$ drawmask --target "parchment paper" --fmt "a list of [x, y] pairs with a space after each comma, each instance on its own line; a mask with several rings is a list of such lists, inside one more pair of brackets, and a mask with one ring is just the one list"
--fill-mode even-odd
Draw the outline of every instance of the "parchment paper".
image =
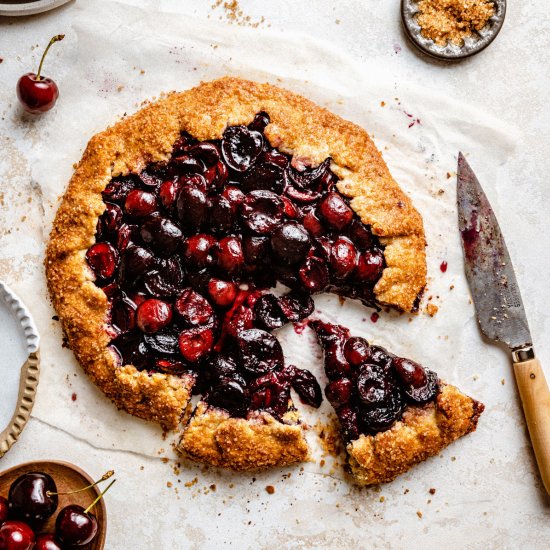
[[[202, 81], [229, 74], [273, 83], [296, 91], [369, 130], [398, 182], [423, 215], [428, 243], [429, 282], [422, 308], [430, 301], [440, 307], [436, 317], [383, 313], [376, 324], [370, 321], [371, 310], [349, 300], [342, 305], [336, 296], [316, 297], [317, 308], [325, 319], [346, 324], [352, 332], [433, 368], [441, 377], [486, 402], [488, 408], [477, 433], [457, 443], [443, 454], [446, 460], [431, 460], [403, 478], [409, 481], [429, 470], [432, 483], [443, 482], [449, 475], [483, 477], [491, 467], [491, 475], [506, 477], [506, 471], [489, 465], [490, 450], [497, 434], [505, 438], [513, 423], [521, 422], [520, 414], [507, 414], [503, 423], [503, 409], [492, 405], [505, 356], [497, 349], [486, 347], [479, 337], [466, 284], [457, 229], [455, 201], [456, 152], [465, 152], [492, 200], [499, 170], [512, 150], [517, 132], [482, 112], [446, 98], [427, 88], [418, 88], [374, 64], [358, 65], [326, 44], [301, 35], [281, 35], [262, 30], [227, 27], [163, 13], [152, 14], [112, 2], [76, 3], [72, 28], [62, 30], [67, 36], [61, 47], [53, 49], [48, 68], [60, 85], [61, 97], [54, 111], [37, 120], [13, 110], [8, 112], [18, 135], [6, 139], [0, 158], [12, 201], [10, 210], [2, 209], [1, 276], [14, 285], [33, 313], [42, 335], [42, 368], [40, 389], [33, 417], [102, 448], [124, 450], [155, 456], [167, 446], [158, 428], [120, 412], [86, 379], [69, 350], [62, 348], [62, 333], [49, 305], [41, 263], [44, 247], [58, 202], [90, 136], [116, 121], [118, 116], [138, 110], [140, 103], [165, 91], [184, 90]], [[324, 381], [319, 351], [309, 330], [300, 335], [288, 327], [279, 332], [288, 361], [313, 371]], [[305, 417], [313, 424], [319, 415], [301, 406]], [[306, 471], [323, 471], [317, 462], [305, 465]], [[308, 435], [313, 445], [319, 447], [313, 429]], [[449, 263], [445, 274], [440, 269], [441, 261]], [[14, 144], [27, 143], [24, 154]], [[460, 455], [461, 461], [449, 461], [450, 455]], [[331, 475], [342, 478], [340, 468]], [[322, 415], [331, 410], [325, 402]]]

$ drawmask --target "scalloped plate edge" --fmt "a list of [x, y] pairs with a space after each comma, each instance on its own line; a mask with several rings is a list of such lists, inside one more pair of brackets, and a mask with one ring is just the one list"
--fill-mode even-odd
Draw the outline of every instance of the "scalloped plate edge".
[[6, 284], [0, 281], [0, 299], [6, 302], [15, 314], [23, 330], [29, 356], [21, 368], [21, 372], [17, 404], [12, 417], [6, 428], [0, 434], [0, 458], [10, 449], [17, 440], [29, 419], [34, 403], [39, 376], [39, 367], [40, 363], [39, 344], [40, 338], [32, 316], [20, 299]]

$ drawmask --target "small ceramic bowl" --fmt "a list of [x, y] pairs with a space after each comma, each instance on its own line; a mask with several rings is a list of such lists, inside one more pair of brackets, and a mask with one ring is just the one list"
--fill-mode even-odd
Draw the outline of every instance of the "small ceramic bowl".
[[0, 402], [0, 447], [0, 458], [8, 451], [18, 438], [29, 418], [34, 403], [39, 374], [39, 335], [31, 315], [17, 295], [4, 283], [0, 281], [0, 342], [0, 348], [2, 352], [2, 360], [0, 364], [0, 378], [2, 382], [2, 398]]
[[[59, 492], [75, 491], [94, 483], [93, 479], [85, 472], [71, 463], [54, 460], [50, 461], [40, 461], [24, 463], [0, 473], [0, 495], [7, 498], [10, 485], [20, 476], [26, 473], [39, 471], [50, 475], [54, 480]], [[53, 533], [55, 529], [55, 521], [57, 514], [63, 507], [73, 504], [79, 505], [86, 509], [100, 494], [101, 489], [96, 486], [86, 490], [69, 495], [60, 495], [58, 507], [54, 515], [41, 526], [41, 532]], [[107, 514], [104, 500], [100, 499], [91, 511], [96, 517], [98, 521], [98, 533], [92, 542], [86, 546], [86, 550], [103, 550], [105, 545], [107, 526]], [[109, 481], [105, 481], [102, 485], [106, 485]]]
[[72, 0], [18, 0], [2, 1], [0, 0], [0, 15], [7, 16], [27, 16], [51, 10], [71, 1]]
[[492, 0], [495, 12], [484, 28], [479, 31], [474, 31], [473, 35], [465, 39], [462, 47], [449, 42], [444, 46], [437, 45], [433, 40], [425, 38], [421, 33], [421, 29], [416, 20], [418, 12], [418, 0], [402, 0], [401, 5], [401, 12], [403, 25], [408, 36], [414, 45], [426, 54], [439, 59], [452, 60], [464, 59], [480, 52], [492, 43], [500, 31], [504, 22], [506, 11], [506, 0]]

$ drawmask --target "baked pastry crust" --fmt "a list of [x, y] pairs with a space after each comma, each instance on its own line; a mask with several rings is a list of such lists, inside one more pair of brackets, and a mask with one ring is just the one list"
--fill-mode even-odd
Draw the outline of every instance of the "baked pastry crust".
[[372, 435], [362, 435], [347, 445], [349, 469], [356, 483], [360, 485], [372, 485], [391, 481], [418, 463], [437, 454], [450, 443], [476, 429], [478, 419], [484, 409], [483, 404], [463, 394], [455, 386], [442, 384], [441, 389], [435, 401], [421, 407], [410, 406], [405, 409], [402, 420], [395, 423], [389, 430]]
[[45, 261], [49, 290], [71, 348], [86, 372], [119, 407], [139, 417], [157, 421], [167, 428], [175, 428], [187, 406], [193, 381], [189, 378], [140, 372], [130, 365], [118, 366], [108, 347], [110, 337], [107, 331], [108, 301], [102, 290], [95, 286], [93, 276], [85, 261], [86, 250], [94, 243], [97, 220], [105, 208], [101, 193], [112, 177], [140, 171], [149, 163], [167, 160], [176, 140], [184, 130], [200, 140], [220, 139], [226, 126], [250, 123], [258, 111], [266, 111], [272, 120], [264, 132], [272, 145], [294, 155], [294, 161], [315, 165], [328, 157], [332, 158], [332, 169], [341, 178], [338, 185], [340, 192], [351, 198], [351, 205], [361, 218], [384, 243], [387, 266], [374, 290], [377, 301], [410, 311], [426, 282], [425, 241], [421, 217], [395, 182], [381, 156], [365, 130], [335, 115], [300, 96], [273, 86], [227, 77], [202, 84], [186, 92], [169, 94], [93, 137], [75, 171], [55, 218]]
[[309, 456], [309, 450], [301, 425], [285, 423], [287, 422], [297, 422], [297, 413], [291, 410], [284, 418], [285, 424], [279, 421], [269, 414], [262, 412], [251, 418], [233, 418], [225, 411], [212, 407], [201, 400], [197, 406], [184, 431], [177, 449], [183, 456], [189, 459], [214, 466], [228, 468], [239, 471], [258, 470], [276, 466], [283, 466], [307, 460]]

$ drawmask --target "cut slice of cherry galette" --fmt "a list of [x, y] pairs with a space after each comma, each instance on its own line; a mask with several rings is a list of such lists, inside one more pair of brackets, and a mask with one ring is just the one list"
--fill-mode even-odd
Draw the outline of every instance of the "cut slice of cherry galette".
[[[293, 387], [303, 402], [317, 408], [323, 397], [314, 375], [286, 362], [275, 331], [289, 322], [303, 321], [313, 313], [313, 293], [330, 292], [360, 300], [367, 306], [388, 305], [408, 312], [416, 307], [426, 281], [425, 244], [422, 220], [406, 195], [400, 190], [366, 132], [299, 96], [272, 86], [226, 77], [156, 101], [92, 138], [73, 176], [58, 211], [47, 250], [46, 267], [49, 289], [69, 344], [88, 375], [123, 410], [173, 429], [183, 420], [185, 428], [178, 450], [194, 460], [235, 469], [254, 469], [306, 460], [309, 451], [290, 391]], [[192, 412], [188, 402], [193, 394], [201, 395], [199, 405]], [[287, 290], [281, 297], [270, 289], [281, 283]]]
[[456, 387], [442, 382], [434, 372], [409, 359], [396, 356], [380, 346], [370, 345], [365, 338], [352, 336], [347, 328], [316, 320], [310, 322], [324, 351], [325, 372], [329, 382], [324, 391], [338, 417], [341, 435], [347, 452], [349, 469], [356, 482], [362, 485], [370, 485], [390, 481], [416, 464], [438, 453], [456, 439], [475, 430], [484, 405], [460, 392]]

